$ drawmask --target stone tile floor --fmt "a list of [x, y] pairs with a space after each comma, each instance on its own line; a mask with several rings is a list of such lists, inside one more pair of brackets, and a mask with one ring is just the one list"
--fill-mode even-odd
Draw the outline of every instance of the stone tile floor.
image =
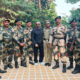
[[[0, 74], [2, 77], [2, 79], [0, 79], [1, 80], [80, 80], [80, 73], [78, 74], [73, 75], [75, 74], [71, 74], [71, 73], [73, 69], [71, 70], [67, 70], [67, 73], [62, 73], [62, 71], [61, 67], [62, 69], [61, 64], [60, 62], [60, 68], [59, 68], [55, 70], [52, 69], [53, 64], [54, 65], [53, 63], [51, 67], [46, 67], [42, 65], [39, 64], [38, 66], [35, 66], [28, 63], [27, 66], [29, 67], [25, 68], [20, 66], [19, 67], [18, 69], [12, 68], [14, 69], [9, 69], [8, 68], [7, 73], [3, 74]], [[66, 64], [69, 65], [69, 64], [70, 63]], [[13, 65], [14, 67], [14, 62]]]

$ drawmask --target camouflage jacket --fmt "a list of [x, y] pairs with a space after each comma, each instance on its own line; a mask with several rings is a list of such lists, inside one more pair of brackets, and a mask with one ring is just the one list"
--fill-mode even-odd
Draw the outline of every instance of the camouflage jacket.
[[16, 26], [12, 28], [13, 34], [13, 38], [15, 42], [19, 45], [21, 45], [19, 44], [24, 42], [24, 29], [22, 27], [18, 28]]
[[66, 40], [67, 36], [66, 38], [67, 31], [67, 27], [62, 25], [59, 27], [55, 26], [57, 27], [53, 27], [52, 31], [50, 36], [49, 43], [53, 43], [53, 45], [60, 46], [65, 46]]
[[68, 43], [72, 43], [73, 40], [75, 40], [76, 34], [75, 36], [77, 29], [77, 27], [73, 28], [71, 28], [67, 29], [68, 41]]
[[4, 43], [7, 43], [12, 42], [13, 38], [13, 36], [11, 28], [7, 28], [3, 27], [3, 35]]
[[29, 31], [28, 28], [24, 28], [24, 34], [25, 42], [29, 40], [31, 40], [31, 37], [32, 27]]
[[4, 28], [0, 27], [0, 44], [4, 43], [3, 42], [3, 29]]
[[75, 35], [75, 47], [80, 48], [80, 28], [77, 28]]

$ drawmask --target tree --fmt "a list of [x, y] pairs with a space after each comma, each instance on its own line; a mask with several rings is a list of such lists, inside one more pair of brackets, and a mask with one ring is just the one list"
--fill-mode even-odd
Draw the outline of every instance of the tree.
[[[77, 20], [78, 25], [76, 26], [80, 26], [80, 8], [79, 8], [75, 10], [71, 10], [71, 13], [70, 20], [75, 19]], [[72, 3], [73, 4], [78, 2], [79, 1], [80, 1], [80, 0], [71, 0], [67, 0], [68, 3]]]
[[[25, 21], [28, 20], [32, 20], [32, 22], [39, 21], [40, 21], [43, 25], [46, 19], [47, 19], [51, 21], [52, 23], [53, 21], [57, 14], [56, 15], [55, 7], [54, 3], [49, 4], [49, 8], [43, 8], [41, 1], [42, 0], [8, 0], [4, 1], [6, 0], [1, 0], [0, 3], [0, 21], [1, 23], [4, 17], [7, 18], [9, 18], [10, 19], [12, 24], [14, 24], [14, 20], [17, 18], [19, 18], [23, 21], [23, 25], [25, 25]], [[41, 6], [41, 10], [39, 9]], [[34, 22], [33, 25], [34, 27]]]
[[76, 19], [78, 23], [78, 26], [80, 26], [80, 8], [76, 9], [78, 10], [72, 10], [71, 13], [71, 20], [74, 19]]
[[66, 0], [68, 4], [69, 3], [72, 3], [73, 4], [79, 1], [80, 1], [80, 0]]

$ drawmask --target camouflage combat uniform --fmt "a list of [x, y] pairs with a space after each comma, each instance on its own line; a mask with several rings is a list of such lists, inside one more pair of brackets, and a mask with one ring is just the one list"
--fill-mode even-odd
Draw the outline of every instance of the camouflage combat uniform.
[[74, 74], [79, 73], [80, 73], [80, 28], [77, 28], [75, 36], [76, 36], [75, 39], [74, 51], [74, 55], [75, 63], [76, 64], [74, 69], [72, 73]]
[[[77, 27], [73, 28], [67, 30], [68, 38], [67, 51], [69, 57], [70, 65], [67, 69], [73, 68], [73, 57], [74, 47], [75, 43], [72, 44], [72, 43], [75, 39], [75, 35], [77, 28]], [[70, 51], [71, 46], [73, 46], [73, 49]]]
[[[13, 52], [13, 37], [12, 30], [9, 28], [7, 28], [3, 27], [3, 37], [4, 41], [5, 51], [6, 56], [3, 60], [4, 65], [7, 66], [12, 64]], [[8, 59], [8, 60], [7, 61], [7, 59]]]
[[[18, 65], [18, 58], [21, 54], [21, 67], [23, 63], [23, 61], [26, 62], [26, 56], [25, 58], [26, 55], [23, 51], [23, 47], [19, 45], [22, 43], [24, 43], [24, 29], [22, 27], [18, 28], [16, 26], [11, 30], [13, 30], [13, 34], [14, 44], [14, 48], [15, 54], [14, 55], [15, 67], [17, 65]], [[18, 66], [17, 66], [17, 67], [18, 67]]]
[[0, 73], [5, 73], [7, 71], [3, 71], [1, 68], [1, 59], [2, 61], [4, 57], [6, 57], [5, 53], [5, 49], [3, 43], [3, 29], [4, 28], [0, 27]]
[[[53, 43], [53, 53], [54, 53], [54, 59], [56, 63], [56, 65], [52, 68], [55, 69], [59, 67], [59, 56], [58, 56], [58, 53], [60, 53], [61, 59], [63, 64], [63, 68], [64, 68], [65, 65], [65, 68], [66, 68], [66, 56], [65, 56], [65, 53], [66, 53], [65, 43], [66, 44], [66, 31], [67, 31], [67, 27], [63, 26], [62, 24], [60, 27], [58, 27], [56, 26], [56, 27], [53, 27], [52, 33], [51, 34], [49, 43]], [[65, 69], [65, 70], [67, 70]], [[64, 69], [63, 69], [64, 70]]]
[[25, 49], [29, 55], [29, 60], [33, 61], [32, 60], [33, 50], [33, 45], [31, 39], [31, 37], [32, 27], [29, 31], [28, 28], [24, 28], [24, 33], [26, 45], [26, 49]]
[[[1, 61], [3, 58], [3, 56], [5, 52], [4, 52], [3, 39], [3, 31], [1, 30], [3, 30], [0, 26], [0, 65], [1, 65]], [[1, 69], [1, 66], [0, 67]]]

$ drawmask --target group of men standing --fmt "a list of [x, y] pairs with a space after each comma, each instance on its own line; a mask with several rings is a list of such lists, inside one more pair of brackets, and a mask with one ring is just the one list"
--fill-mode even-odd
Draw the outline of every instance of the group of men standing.
[[[20, 56], [20, 63], [21, 63], [20, 65], [24, 67], [27, 67], [27, 55], [29, 55], [29, 63], [33, 64], [32, 60], [33, 50], [31, 38], [31, 34], [32, 30], [31, 25], [31, 21], [26, 21], [26, 26], [28, 26], [23, 28], [22, 25], [22, 21], [20, 19], [16, 19], [15, 22], [15, 26], [11, 28], [10, 27], [10, 21], [9, 19], [5, 19], [3, 22], [3, 27], [0, 27], [0, 73], [6, 73], [8, 68], [12, 69], [13, 67], [12, 62], [14, 57], [15, 68], [19, 68], [19, 63], [18, 59]], [[1, 62], [3, 62], [4, 70], [2, 69]]]
[[[36, 23], [36, 27], [32, 29], [31, 24], [32, 24], [31, 21], [27, 21], [26, 24], [27, 27], [22, 27], [22, 21], [20, 19], [16, 19], [15, 22], [15, 26], [11, 28], [9, 27], [10, 21], [11, 20], [5, 19], [3, 22], [3, 27], [0, 27], [0, 73], [6, 73], [7, 68], [13, 68], [12, 63], [13, 57], [14, 55], [15, 68], [19, 68], [18, 59], [18, 57], [20, 57], [21, 63], [20, 65], [24, 67], [27, 67], [27, 55], [29, 55], [29, 63], [33, 64], [33, 53], [34, 55], [34, 64], [35, 66], [38, 65], [38, 52], [39, 54], [39, 64], [41, 64], [47, 66], [51, 66], [52, 60], [52, 52], [54, 55], [55, 66], [52, 67], [52, 69], [60, 68], [59, 67], [59, 60], [60, 58], [63, 65], [63, 67], [62, 72], [65, 73], [66, 71], [67, 56], [68, 55], [70, 63], [70, 65], [67, 69], [72, 69], [73, 67], [73, 62], [75, 59], [75, 67], [73, 72], [72, 72], [73, 74], [80, 73], [80, 29], [78, 26], [77, 28], [77, 23], [75, 19], [74, 19], [70, 22], [71, 26], [71, 28], [70, 29], [66, 27], [67, 26], [61, 24], [61, 16], [59, 16], [55, 18], [56, 27], [52, 27], [51, 28], [50, 23], [47, 19], [45, 23], [46, 28], [45, 26], [44, 30], [41, 26], [41, 24], [38, 20]], [[3, 62], [4, 66], [4, 71], [1, 67], [1, 61]], [[73, 57], [74, 55], [74, 59]], [[45, 64], [43, 63], [45, 62]], [[43, 61], [44, 59], [44, 62]]]

